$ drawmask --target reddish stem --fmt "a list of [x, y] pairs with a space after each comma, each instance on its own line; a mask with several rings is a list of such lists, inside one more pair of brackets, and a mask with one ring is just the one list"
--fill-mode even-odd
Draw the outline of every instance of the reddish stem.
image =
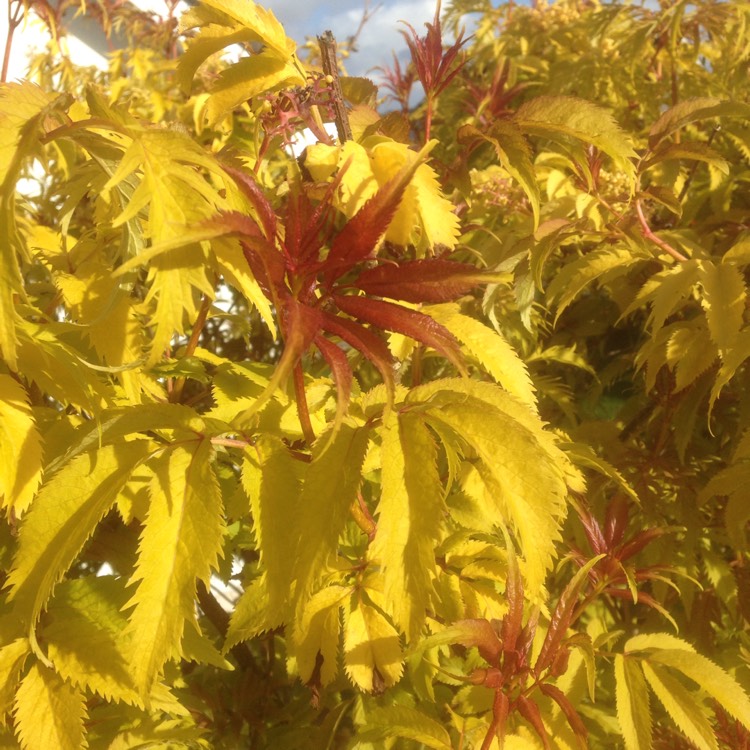
[[677, 260], [683, 262], [689, 259], [666, 242], [655, 235], [649, 226], [643, 212], [640, 200], [636, 199], [635, 204], [638, 217], [644, 237], [649, 240], [671, 256]]
[[304, 437], [309, 446], [313, 445], [316, 438], [311, 423], [304, 385], [304, 375], [301, 364], [297, 363], [293, 370], [295, 392], [298, 414]]

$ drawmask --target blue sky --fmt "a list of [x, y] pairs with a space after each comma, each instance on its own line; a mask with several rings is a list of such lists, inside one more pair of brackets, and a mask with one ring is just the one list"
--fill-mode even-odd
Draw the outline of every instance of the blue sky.
[[[436, 0], [370, 0], [371, 10], [376, 8], [359, 39], [358, 52], [347, 64], [348, 73], [356, 75], [365, 75], [373, 66], [390, 64], [392, 57], [391, 50], [402, 53], [407, 48], [399, 31], [405, 27], [399, 21], [403, 20], [411, 23], [418, 32], [424, 31], [424, 23], [433, 20]], [[293, 39], [299, 44], [303, 44], [306, 36], [314, 36], [329, 28], [338, 40], [343, 40], [355, 33], [362, 18], [365, 0], [341, 0], [335, 4], [318, 2], [314, 0], [271, 0], [262, 4], [271, 9]]]

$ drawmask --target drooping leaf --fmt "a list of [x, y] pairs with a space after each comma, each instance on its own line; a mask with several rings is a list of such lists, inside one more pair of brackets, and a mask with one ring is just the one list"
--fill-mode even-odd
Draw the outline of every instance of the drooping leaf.
[[17, 693], [14, 712], [17, 736], [23, 750], [79, 750], [85, 746], [84, 733], [84, 722], [87, 712], [83, 694], [66, 682], [51, 669], [40, 663], [34, 663], [22, 681]]
[[18, 684], [26, 661], [31, 652], [30, 644], [28, 638], [18, 638], [0, 647], [0, 726], [6, 724], [6, 714], [10, 711]]
[[[499, 512], [503, 520], [516, 531], [525, 559], [525, 579], [527, 591], [533, 596], [538, 592], [554, 554], [555, 539], [559, 537], [559, 523], [565, 513], [566, 484], [565, 479], [567, 460], [554, 444], [551, 436], [544, 432], [542, 423], [532, 410], [493, 384], [470, 381], [442, 380], [413, 389], [408, 398], [409, 403], [424, 403], [429, 420], [444, 425], [469, 445], [479, 460], [476, 464], [483, 486], [479, 499], [486, 513], [488, 532], [494, 524], [491, 519]], [[535, 467], [533, 472], [528, 471], [529, 466]]]
[[205, 0], [182, 18], [182, 30], [206, 25], [213, 30], [216, 26], [237, 27], [248, 30], [251, 40], [259, 42], [273, 51], [282, 59], [288, 59], [296, 51], [296, 44], [286, 36], [283, 27], [271, 11], [250, 0]]
[[712, 728], [705, 714], [705, 710], [695, 696], [688, 692], [679, 681], [670, 675], [667, 670], [644, 659], [640, 664], [647, 682], [674, 722], [692, 743], [700, 750], [718, 750], [718, 745]]
[[246, 587], [236, 604], [232, 613], [223, 651], [225, 653], [238, 643], [252, 638], [263, 632], [279, 627], [283, 624], [283, 613], [278, 610], [271, 610], [268, 605], [268, 596], [265, 578], [261, 576], [254, 579], [250, 585]]
[[690, 123], [714, 117], [727, 117], [738, 116], [746, 119], [750, 118], [750, 106], [742, 102], [723, 101], [712, 97], [700, 97], [683, 100], [664, 112], [652, 126], [649, 132], [649, 148], [654, 149], [658, 143], [672, 133]]
[[339, 316], [323, 311], [322, 318], [322, 326], [325, 331], [341, 338], [344, 342], [364, 355], [376, 368], [380, 373], [386, 386], [389, 390], [393, 390], [393, 358], [385, 341], [376, 334], [363, 326]]
[[[313, 449], [313, 459], [304, 478], [304, 483], [295, 520], [295, 530], [300, 534], [295, 540], [299, 539], [293, 563], [293, 575], [296, 580], [295, 598], [299, 603], [306, 599], [312, 588], [325, 572], [326, 565], [335, 553], [339, 536], [345, 524], [361, 480], [361, 471], [368, 442], [368, 430], [344, 421], [335, 438], [329, 442], [326, 433], [320, 436]], [[331, 481], [331, 477], [336, 477], [336, 481]]]
[[280, 439], [266, 435], [259, 438], [245, 450], [242, 477], [243, 486], [249, 498], [257, 544], [264, 571], [269, 610], [282, 613], [288, 604], [292, 580], [293, 558], [289, 553], [289, 547], [297, 542], [290, 534], [289, 522], [299, 512], [300, 480], [299, 462], [292, 458], [287, 448]]
[[2, 497], [2, 508], [13, 511], [17, 515], [23, 513], [29, 505], [41, 481], [42, 446], [40, 436], [33, 418], [26, 391], [17, 381], [8, 375], [0, 374], [0, 497]]
[[617, 247], [591, 251], [580, 258], [564, 266], [551, 282], [547, 290], [548, 298], [556, 302], [556, 321], [560, 318], [563, 312], [584, 289], [591, 283], [606, 274], [612, 272], [619, 274], [627, 272], [633, 266], [644, 261], [646, 257], [633, 254], [632, 249], [625, 247]]
[[697, 684], [700, 688], [711, 696], [726, 712], [750, 729], [750, 698], [733, 677], [702, 655], [681, 649], [668, 649], [649, 652], [648, 657], [650, 663], [656, 662], [677, 670]]
[[274, 395], [279, 386], [286, 382], [293, 369], [310, 346], [320, 329], [323, 315], [322, 311], [299, 302], [293, 298], [289, 298], [285, 304], [283, 324], [284, 340], [284, 350], [264, 391], [249, 407], [232, 420], [233, 425], [241, 427], [247, 424], [268, 402]]
[[400, 678], [403, 672], [402, 653], [397, 631], [377, 609], [358, 598], [345, 615], [344, 663], [346, 672], [354, 685], [365, 692], [380, 691], [395, 684]]
[[269, 49], [242, 59], [222, 72], [212, 89], [206, 105], [207, 125], [212, 128], [228, 113], [240, 105], [255, 97], [278, 88], [304, 85], [305, 81], [298, 64], [282, 59], [273, 51]]
[[744, 278], [737, 266], [731, 263], [714, 264], [705, 261], [700, 276], [700, 283], [703, 289], [702, 303], [705, 311], [709, 330], [712, 339], [722, 353], [732, 348], [742, 327], [747, 293]]
[[17, 326], [18, 340], [17, 353], [19, 368], [27, 378], [37, 384], [39, 388], [62, 404], [70, 404], [95, 413], [111, 402], [112, 392], [94, 371], [82, 362], [78, 351], [64, 340], [64, 335], [71, 330], [64, 324], [48, 323], [43, 325], [24, 320]]
[[616, 654], [614, 663], [616, 686], [616, 698], [617, 716], [625, 744], [626, 750], [648, 750], [652, 745], [652, 732], [651, 715], [647, 685], [642, 671], [638, 663], [632, 659], [621, 654]]
[[23, 251], [15, 213], [16, 184], [24, 162], [32, 156], [38, 148], [38, 137], [40, 132], [53, 127], [55, 109], [63, 113], [71, 101], [71, 95], [46, 92], [35, 84], [29, 81], [21, 83], [3, 83], [0, 92], [0, 278], [3, 282], [0, 286], [0, 352], [7, 363], [15, 369], [17, 338], [15, 328], [17, 317], [14, 295], [25, 294], [17, 255]]
[[729, 174], [729, 164], [718, 152], [704, 143], [696, 142], [667, 143], [659, 146], [643, 167], [646, 168], [663, 161], [687, 159], [706, 162], [725, 174]]
[[208, 439], [172, 447], [151, 462], [154, 475], [151, 485], [151, 502], [140, 540], [137, 566], [128, 584], [139, 586], [126, 605], [134, 608], [124, 635], [130, 641], [129, 654], [130, 667], [137, 689], [146, 698], [166, 660], [180, 655], [180, 645], [186, 620], [195, 621], [195, 595], [196, 579], [208, 584], [211, 572], [217, 565], [222, 546], [223, 526], [221, 494], [211, 464], [213, 449]]
[[255, 307], [274, 338], [276, 338], [276, 326], [272, 309], [267, 296], [263, 292], [257, 280], [250, 274], [247, 263], [240, 247], [235, 240], [227, 238], [219, 238], [211, 242], [215, 257], [226, 280], [242, 293], [249, 302]]
[[636, 503], [640, 502], [638, 495], [618, 469], [614, 466], [596, 454], [591, 446], [573, 443], [562, 443], [560, 446], [577, 466], [594, 470], [615, 482], [621, 490], [631, 497]]
[[325, 686], [333, 681], [338, 673], [338, 655], [341, 625], [341, 616], [340, 611], [344, 605], [346, 597], [351, 594], [351, 589], [345, 586], [336, 585], [323, 588], [311, 597], [305, 604], [295, 621], [293, 633], [293, 651], [296, 657], [300, 679], [307, 684], [313, 676], [318, 660], [323, 659], [319, 668], [320, 684]]
[[353, 373], [346, 355], [340, 347], [321, 336], [317, 336], [314, 340], [314, 344], [318, 349], [330, 368], [336, 386], [337, 394], [336, 411], [330, 435], [333, 440], [348, 410], [351, 394], [351, 386]]
[[143, 404], [135, 406], [117, 407], [102, 411], [97, 420], [91, 420], [81, 424], [64, 452], [54, 458], [44, 469], [49, 476], [80, 454], [105, 445], [114, 445], [127, 435], [142, 434], [147, 435], [153, 431], [166, 430], [176, 430], [186, 437], [205, 433], [208, 429], [207, 421], [201, 418], [193, 408], [179, 404]]
[[113, 506], [118, 494], [134, 470], [148, 456], [154, 445], [147, 440], [135, 440], [112, 446], [105, 446], [95, 453], [76, 457], [44, 484], [33, 505], [25, 517], [19, 535], [18, 549], [8, 581], [11, 590], [9, 595], [17, 615], [27, 628], [33, 627], [55, 586], [72, 564], [104, 514]]
[[422, 419], [405, 414], [400, 416], [394, 410], [385, 417], [381, 434], [382, 486], [378, 510], [377, 531], [370, 550], [372, 558], [383, 568], [384, 600], [397, 625], [410, 641], [417, 637], [423, 626], [435, 574], [435, 549], [441, 525], [443, 491], [437, 469], [437, 447]]

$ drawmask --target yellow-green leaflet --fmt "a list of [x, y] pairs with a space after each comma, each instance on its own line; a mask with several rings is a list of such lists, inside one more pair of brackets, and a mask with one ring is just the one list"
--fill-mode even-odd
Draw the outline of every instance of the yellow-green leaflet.
[[699, 700], [685, 689], [682, 684], [668, 673], [666, 669], [644, 660], [641, 664], [642, 669], [647, 682], [674, 722], [690, 741], [694, 743], [699, 750], [719, 750], [711, 725]]
[[132, 705], [143, 706], [128, 669], [127, 644], [121, 636], [127, 621], [122, 609], [128, 598], [124, 583], [110, 576], [97, 577], [89, 576], [64, 582], [58, 586], [48, 608], [49, 621], [42, 629], [43, 640], [48, 644], [48, 655], [61, 677], [78, 687], [97, 693], [109, 701], [122, 701]]
[[86, 717], [86, 706], [83, 694], [62, 679], [51, 669], [39, 663], [35, 663], [23, 679], [16, 695], [14, 712], [17, 736], [23, 750], [80, 750], [85, 747], [84, 736], [84, 721]]
[[31, 651], [29, 640], [25, 638], [18, 638], [0, 648], [0, 725], [5, 724], [5, 716], [9, 712], [25, 662]]
[[299, 602], [305, 599], [314, 585], [324, 574], [326, 565], [336, 551], [339, 536], [349, 516], [349, 509], [356, 496], [361, 477], [361, 470], [368, 444], [368, 430], [345, 421], [333, 440], [329, 442], [327, 434], [320, 435], [313, 450], [313, 459], [306, 473], [296, 518], [290, 520], [290, 533], [296, 533], [297, 545], [293, 569], [296, 582], [295, 599]]
[[619, 169], [627, 175], [632, 184], [635, 173], [635, 166], [632, 160], [637, 158], [630, 138], [616, 122], [610, 112], [591, 102], [576, 97], [564, 96], [538, 96], [520, 106], [515, 115], [515, 121], [523, 131], [552, 139], [568, 136], [593, 145], [611, 157]]
[[437, 468], [437, 447], [422, 418], [390, 411], [385, 418], [381, 433], [382, 489], [378, 505], [377, 530], [370, 552], [372, 558], [383, 570], [384, 602], [399, 628], [411, 641], [418, 636], [423, 626], [435, 575], [435, 547], [438, 541], [444, 509], [442, 498], [443, 490]]
[[0, 509], [11, 510], [18, 516], [28, 507], [41, 481], [42, 473], [42, 449], [40, 437], [28, 401], [26, 390], [14, 379], [8, 375], [0, 374]]
[[[403, 673], [402, 654], [397, 631], [376, 608], [358, 598], [345, 617], [345, 626], [344, 657], [345, 671], [355, 686], [366, 692], [395, 684]], [[380, 677], [379, 686], [375, 670]]]
[[626, 750], [647, 750], [651, 747], [652, 735], [651, 716], [647, 686], [639, 664], [628, 656], [617, 654], [615, 658], [616, 702], [618, 719], [625, 744]]
[[293, 459], [288, 449], [278, 437], [263, 436], [245, 450], [242, 474], [243, 487], [249, 498], [257, 543], [264, 572], [269, 610], [282, 613], [289, 604], [294, 558], [289, 554], [290, 524], [300, 510], [301, 462]]
[[0, 351], [4, 360], [13, 368], [17, 366], [16, 353], [17, 338], [15, 329], [17, 318], [14, 294], [24, 294], [22, 280], [18, 262], [18, 254], [24, 252], [19, 242], [16, 220], [16, 183], [25, 160], [29, 159], [37, 148], [37, 138], [42, 127], [43, 118], [57, 108], [61, 109], [70, 102], [70, 95], [47, 92], [31, 82], [15, 83], [3, 83], [0, 92], [0, 276], [4, 283], [0, 286]]
[[722, 354], [734, 346], [743, 323], [747, 295], [745, 282], [742, 273], [735, 264], [729, 263], [714, 264], [704, 261], [700, 281], [703, 291], [702, 303], [706, 316], [711, 337]]
[[401, 705], [394, 705], [369, 711], [367, 715], [367, 722], [360, 732], [360, 736], [363, 741], [376, 742], [383, 742], [389, 738], [400, 737], [419, 743], [424, 747], [433, 748], [437, 750], [449, 750], [453, 747], [450, 736], [441, 723], [414, 708]]
[[632, 637], [626, 643], [624, 649], [625, 654], [629, 654], [640, 651], [647, 651], [652, 649], [686, 651], [686, 652], [695, 653], [695, 649], [687, 642], [677, 637], [667, 633], [654, 633], [652, 634], [643, 634]]
[[118, 494], [134, 470], [147, 456], [154, 446], [150, 441], [140, 440], [104, 447], [95, 453], [76, 457], [45, 483], [23, 522], [19, 537], [19, 546], [8, 581], [11, 590], [9, 598], [14, 602], [14, 610], [26, 627], [33, 627], [55, 586], [72, 564], [102, 517], [113, 505]]
[[301, 613], [296, 619], [293, 631], [292, 651], [296, 657], [300, 679], [305, 683], [309, 681], [314, 671], [319, 653], [322, 660], [320, 671], [320, 684], [325, 686], [334, 680], [338, 672], [338, 652], [340, 636], [340, 611], [351, 592], [351, 587], [336, 585], [322, 588], [305, 603]]
[[127, 606], [134, 608], [124, 635], [130, 639], [129, 654], [131, 671], [140, 694], [146, 697], [164, 664], [168, 659], [179, 656], [185, 621], [195, 619], [195, 593], [196, 579], [208, 584], [212, 568], [216, 567], [221, 549], [224, 527], [221, 496], [211, 463], [214, 451], [209, 441], [200, 440], [190, 444], [175, 445], [150, 462], [154, 475], [151, 485], [151, 503], [140, 540], [138, 561], [135, 572], [128, 584], [139, 584]]
[[268, 606], [268, 596], [265, 575], [254, 579], [246, 588], [237, 602], [232, 614], [223, 650], [225, 654], [236, 644], [254, 637], [263, 632], [281, 626], [284, 622], [283, 613], [279, 611], [273, 611]]
[[452, 304], [429, 306], [424, 311], [443, 325], [465, 346], [468, 351], [503, 388], [526, 404], [533, 410], [537, 411], [537, 402], [534, 388], [526, 366], [515, 350], [499, 332], [470, 317], [460, 313], [458, 305]]
[[671, 649], [651, 651], [647, 657], [649, 662], [663, 664], [677, 670], [697, 684], [704, 691], [714, 698], [723, 709], [750, 730], [750, 699], [734, 678], [704, 656], [691, 651]]

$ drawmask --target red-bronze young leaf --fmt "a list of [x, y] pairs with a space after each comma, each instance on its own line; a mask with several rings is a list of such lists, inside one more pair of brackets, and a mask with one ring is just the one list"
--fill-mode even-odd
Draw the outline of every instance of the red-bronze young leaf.
[[395, 176], [379, 189], [346, 224], [333, 240], [330, 252], [323, 266], [323, 274], [330, 289], [335, 280], [348, 271], [357, 263], [371, 256], [376, 249], [381, 238], [385, 233], [397, 210], [405, 190], [422, 161], [424, 150], [411, 163], [404, 165]]
[[350, 346], [363, 354], [379, 371], [387, 388], [393, 391], [393, 358], [384, 340], [371, 331], [355, 322], [322, 311], [322, 318], [321, 327], [327, 332], [339, 337]]
[[592, 514], [585, 508], [579, 511], [579, 516], [591, 549], [596, 554], [600, 554], [606, 552], [610, 549], [607, 544], [605, 537], [599, 524]]
[[348, 165], [348, 161], [339, 171], [320, 202], [314, 207], [307, 193], [298, 185], [292, 189], [288, 204], [283, 245], [294, 271], [306, 268], [314, 273], [320, 265], [319, 258], [322, 247], [329, 242], [333, 231], [334, 213], [332, 199]]
[[313, 342], [329, 366], [337, 389], [337, 423], [342, 418], [348, 407], [351, 391], [352, 371], [345, 354], [337, 345], [325, 339], [322, 335], [317, 335]]
[[565, 716], [576, 737], [576, 740], [581, 750], [585, 750], [588, 746], [587, 740], [588, 732], [581, 718], [568, 698], [560, 689], [553, 685], [542, 683], [539, 686], [542, 692], [556, 702]]
[[538, 705], [533, 701], [522, 695], [516, 699], [516, 704], [520, 713], [531, 725], [541, 740], [545, 750], [551, 750], [548, 736]]
[[455, 622], [452, 628], [460, 634], [456, 641], [467, 647], [477, 647], [482, 658], [491, 665], [498, 667], [502, 653], [502, 642], [488, 620], [484, 619], [466, 619]]
[[351, 284], [368, 294], [416, 303], [422, 302], [439, 303], [457, 299], [485, 280], [479, 270], [469, 264], [440, 259], [422, 259], [395, 264], [384, 263], [376, 267], [363, 271]]
[[274, 210], [261, 188], [252, 176], [245, 171], [237, 169], [224, 163], [223, 168], [232, 178], [256, 210], [266, 239], [273, 242], [276, 234], [277, 220]]
[[265, 240], [261, 239], [259, 241], [249, 240], [243, 240], [241, 244], [244, 256], [250, 268], [252, 274], [260, 286], [262, 291], [274, 304], [279, 305], [279, 295], [284, 296], [286, 271], [283, 259], [280, 254], [268, 246]]
[[535, 675], [539, 676], [543, 670], [551, 666], [556, 658], [560, 646], [571, 623], [576, 606], [579, 593], [585, 582], [590, 571], [605, 555], [602, 554], [588, 561], [584, 566], [579, 569], [563, 591], [554, 610], [549, 627], [534, 668]]
[[675, 530], [673, 527], [658, 527], [645, 530], [639, 533], [621, 547], [616, 554], [617, 558], [622, 561], [629, 559], [645, 548], [648, 544], [662, 536]]
[[451, 333], [443, 326], [425, 314], [385, 301], [352, 296], [333, 295], [333, 300], [340, 310], [357, 319], [370, 323], [378, 328], [403, 334], [433, 348], [447, 358], [460, 371], [464, 371], [459, 345]]
[[611, 549], [622, 542], [628, 524], [629, 508], [627, 498], [623, 495], [617, 494], [610, 502], [607, 508], [604, 526], [604, 534], [608, 544], [608, 548]]

